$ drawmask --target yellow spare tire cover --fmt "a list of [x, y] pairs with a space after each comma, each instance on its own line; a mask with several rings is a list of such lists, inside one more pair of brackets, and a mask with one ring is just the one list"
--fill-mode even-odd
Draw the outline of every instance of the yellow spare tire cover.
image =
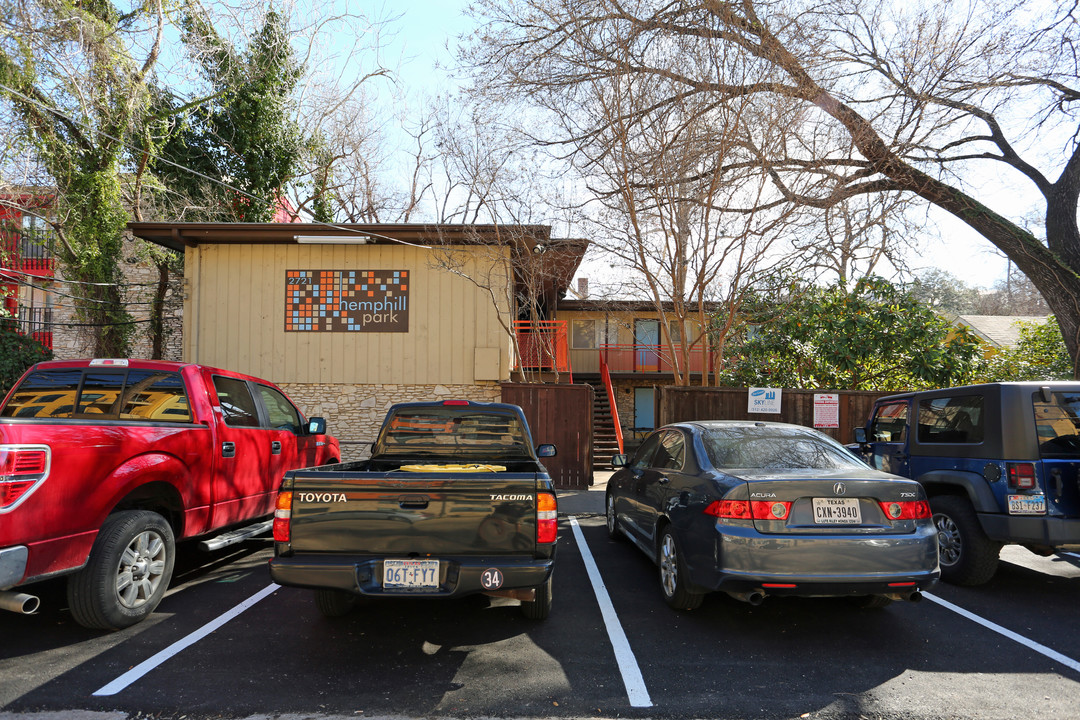
[[401, 466], [399, 470], [409, 472], [445, 472], [468, 473], [495, 472], [504, 472], [507, 468], [501, 465], [481, 464], [413, 464]]

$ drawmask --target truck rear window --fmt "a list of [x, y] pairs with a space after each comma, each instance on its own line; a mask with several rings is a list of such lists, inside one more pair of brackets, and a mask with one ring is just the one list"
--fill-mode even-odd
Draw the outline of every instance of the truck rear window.
[[380, 439], [384, 454], [402, 455], [431, 454], [467, 457], [473, 455], [508, 457], [530, 457], [531, 451], [524, 427], [517, 417], [507, 414], [487, 412], [465, 412], [455, 407], [433, 407], [415, 411], [407, 410], [396, 414], [386, 426]]
[[192, 418], [183, 382], [178, 373], [135, 369], [124, 371], [65, 369], [33, 372], [22, 381], [0, 412], [0, 417], [52, 419], [111, 420], [131, 420], [190, 423]]
[[1039, 393], [1035, 394], [1033, 403], [1041, 456], [1080, 456], [1080, 437], [1077, 432], [1080, 427], [1080, 393], [1070, 392], [1053, 392], [1049, 401], [1044, 400]]

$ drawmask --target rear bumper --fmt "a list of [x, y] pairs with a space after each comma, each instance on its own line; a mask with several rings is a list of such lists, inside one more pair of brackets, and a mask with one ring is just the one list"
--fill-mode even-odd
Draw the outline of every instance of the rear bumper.
[[[454, 597], [505, 590], [535, 588], [545, 583], [552, 571], [554, 559], [524, 559], [492, 557], [468, 557], [440, 558], [439, 588], [418, 590], [389, 590], [382, 587], [382, 558], [352, 557], [305, 557], [275, 557], [269, 561], [270, 575], [275, 582], [284, 586], [339, 589], [360, 595], [384, 597]], [[502, 575], [502, 584], [495, 587], [483, 583], [484, 572], [497, 569]]]
[[1022, 516], [979, 513], [978, 517], [983, 528], [989, 537], [1000, 542], [1043, 545], [1053, 547], [1080, 546], [1080, 518], [1063, 518], [1040, 516]]
[[900, 535], [763, 535], [752, 528], [717, 525], [716, 554], [720, 561], [713, 567], [692, 575], [692, 580], [706, 589], [739, 592], [764, 588], [768, 593], [808, 596], [827, 596], [900, 593], [925, 590], [937, 582], [939, 575], [937, 534], [932, 523], [928, 521], [917, 525], [914, 532]]
[[30, 550], [24, 545], [0, 549], [0, 590], [4, 590], [18, 585], [25, 575]]

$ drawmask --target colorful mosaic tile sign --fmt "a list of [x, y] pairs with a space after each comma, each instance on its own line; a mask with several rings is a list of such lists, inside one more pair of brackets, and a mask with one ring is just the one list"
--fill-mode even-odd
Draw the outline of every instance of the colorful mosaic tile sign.
[[286, 332], [407, 332], [409, 328], [408, 298], [409, 274], [407, 270], [286, 270], [285, 328]]

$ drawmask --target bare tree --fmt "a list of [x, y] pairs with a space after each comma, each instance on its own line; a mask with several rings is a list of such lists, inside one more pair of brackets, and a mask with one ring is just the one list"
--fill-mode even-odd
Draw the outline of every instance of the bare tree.
[[[618, 118], [637, 132], [651, 121], [659, 104], [673, 107], [693, 99], [713, 107], [779, 108], [788, 122], [782, 134], [743, 123], [744, 168], [753, 165], [773, 184], [763, 206], [784, 202], [826, 209], [852, 197], [890, 192], [915, 197], [959, 218], [1008, 256], [1038, 287], [1054, 311], [1076, 369], [1080, 369], [1080, 230], [1077, 223], [1080, 171], [1076, 105], [1080, 97], [1080, 62], [1072, 50], [1080, 39], [1075, 3], [1020, 3], [992, 0], [910, 4], [875, 0], [708, 0], [662, 3], [651, 0], [528, 0], [512, 4], [480, 0], [480, 11], [488, 21], [472, 47], [471, 62], [486, 69], [492, 87], [545, 102], [547, 97], [568, 97], [599, 80], [642, 78], [662, 83], [666, 90], [655, 103]], [[996, 210], [980, 199], [980, 176], [997, 166], [1045, 210], [1046, 237], [1035, 236], [1009, 217], [1005, 205]]]

